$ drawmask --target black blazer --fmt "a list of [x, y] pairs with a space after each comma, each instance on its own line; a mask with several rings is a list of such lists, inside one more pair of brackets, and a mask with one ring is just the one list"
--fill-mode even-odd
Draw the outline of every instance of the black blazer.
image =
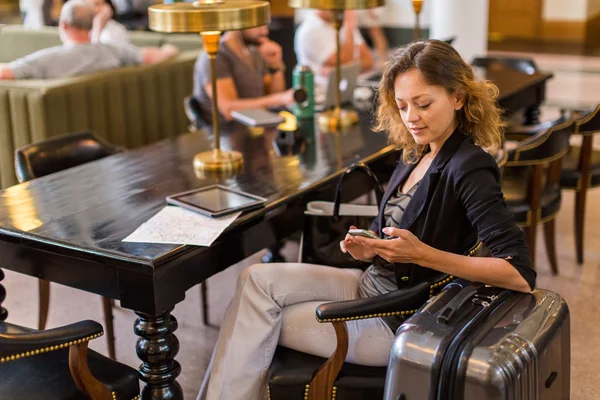
[[[445, 142], [418, 186], [401, 219], [399, 228], [409, 230], [423, 242], [437, 249], [457, 254], [465, 254], [480, 241], [491, 251], [491, 256], [505, 259], [514, 266], [533, 289], [535, 285], [536, 274], [532, 267], [529, 252], [524, 233], [516, 226], [514, 217], [507, 211], [500, 183], [500, 172], [493, 157], [474, 144], [471, 137], [457, 129]], [[383, 237], [381, 229], [385, 227], [383, 217], [384, 208], [389, 199], [406, 180], [416, 165], [399, 163], [392, 175], [378, 214], [370, 229]], [[394, 264], [398, 284], [400, 288], [439, 277], [439, 272], [413, 264]]]

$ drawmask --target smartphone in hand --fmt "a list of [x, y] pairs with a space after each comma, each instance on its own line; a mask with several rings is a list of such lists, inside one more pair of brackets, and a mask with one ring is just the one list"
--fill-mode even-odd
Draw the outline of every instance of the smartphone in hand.
[[350, 229], [347, 233], [353, 236], [362, 236], [371, 239], [380, 239], [378, 236], [367, 230], [363, 229]]

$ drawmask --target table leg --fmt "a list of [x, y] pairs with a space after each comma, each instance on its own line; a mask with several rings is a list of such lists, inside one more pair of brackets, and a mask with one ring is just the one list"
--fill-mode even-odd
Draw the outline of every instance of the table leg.
[[[0, 321], [5, 321], [8, 315], [8, 313], [6, 309], [2, 307], [2, 303], [3, 303], [6, 297], [6, 291], [3, 285], [0, 283]], [[0, 282], [3, 280], [5, 276], [1, 268], [0, 271]]]
[[535, 125], [540, 123], [540, 122], [539, 118], [541, 113], [538, 105], [533, 107], [527, 108], [525, 114], [525, 125]]
[[181, 371], [181, 365], [174, 359], [179, 350], [179, 341], [173, 333], [177, 328], [177, 320], [168, 312], [157, 315], [152, 315], [136, 312], [138, 318], [134, 325], [134, 333], [139, 336], [136, 346], [137, 355], [143, 362], [139, 369], [140, 379], [148, 384], [142, 389], [141, 400], [183, 400], [183, 389], [176, 380]]

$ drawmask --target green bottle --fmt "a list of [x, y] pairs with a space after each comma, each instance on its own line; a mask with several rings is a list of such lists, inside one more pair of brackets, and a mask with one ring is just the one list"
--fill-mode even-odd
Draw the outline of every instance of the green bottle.
[[300, 119], [311, 118], [314, 116], [314, 75], [311, 69], [308, 66], [298, 65], [293, 70], [292, 84], [294, 89], [294, 99], [293, 112], [296, 117]]

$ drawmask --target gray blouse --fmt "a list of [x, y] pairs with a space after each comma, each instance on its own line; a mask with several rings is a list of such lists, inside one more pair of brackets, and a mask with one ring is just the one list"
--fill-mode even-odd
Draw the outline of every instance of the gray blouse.
[[[388, 293], [398, 289], [395, 273], [394, 269], [387, 265], [378, 265], [372, 264], [366, 269], [361, 278], [358, 290], [359, 297], [362, 298], [372, 297]], [[406, 193], [401, 193], [401, 185], [398, 189], [397, 193], [389, 199], [384, 209], [384, 219], [386, 227], [398, 227], [405, 210], [419, 184], [419, 181]], [[382, 318], [391, 329], [395, 332], [403, 320], [398, 317], [393, 316]]]

